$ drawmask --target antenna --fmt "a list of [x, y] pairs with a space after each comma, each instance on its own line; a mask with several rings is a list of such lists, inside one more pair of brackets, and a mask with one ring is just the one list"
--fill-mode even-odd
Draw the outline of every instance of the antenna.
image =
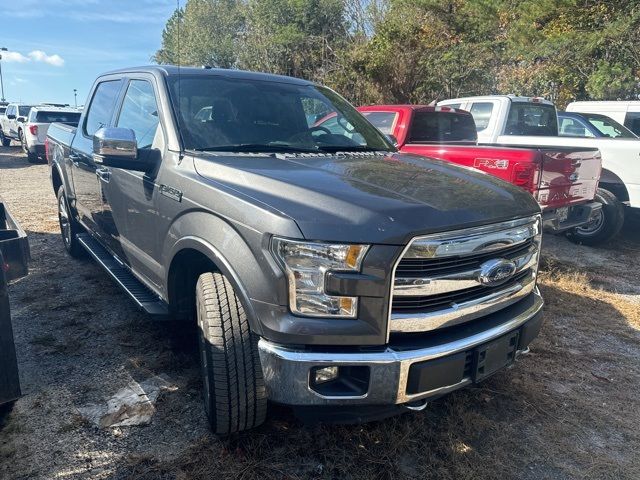
[[[182, 123], [181, 119], [183, 114], [181, 107], [181, 50], [180, 39], [182, 16], [180, 12], [180, 0], [176, 0], [177, 8], [179, 16], [178, 15], [177, 30], [177, 50], [178, 48], [177, 57], [178, 81], [178, 97], [177, 101], [178, 105], [178, 124], [180, 127]], [[182, 142], [179, 155], [179, 161], [180, 163], [183, 157], [182, 150], [182, 146], [184, 146], [184, 142]]]

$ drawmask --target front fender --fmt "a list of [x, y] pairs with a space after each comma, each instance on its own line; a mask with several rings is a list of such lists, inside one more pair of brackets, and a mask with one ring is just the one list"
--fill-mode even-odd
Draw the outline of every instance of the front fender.
[[[169, 266], [178, 253], [187, 249], [194, 250], [206, 256], [232, 283], [246, 310], [253, 330], [260, 335], [262, 328], [254, 307], [256, 303], [266, 303], [276, 305], [286, 305], [287, 297], [285, 276], [268, 251], [269, 234], [262, 234], [244, 225], [232, 223], [206, 211], [193, 211], [179, 217], [170, 227], [165, 243], [163, 256], [165, 260], [165, 265]], [[169, 267], [165, 271], [165, 287], [169, 284]]]

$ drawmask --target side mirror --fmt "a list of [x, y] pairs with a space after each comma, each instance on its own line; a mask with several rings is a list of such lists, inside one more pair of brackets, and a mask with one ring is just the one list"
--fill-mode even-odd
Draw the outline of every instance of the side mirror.
[[17, 118], [17, 121], [21, 123], [25, 123], [27, 120], [27, 118], [23, 116], [21, 116]]
[[387, 134], [386, 136], [388, 140], [392, 143], [394, 147], [397, 147], [398, 145], [398, 139], [392, 134]]
[[135, 133], [132, 129], [113, 127], [102, 127], [93, 135], [93, 158], [96, 164], [129, 170], [142, 171], [146, 172], [150, 166], [147, 162], [138, 158], [138, 154], [137, 141], [135, 137]]
[[12, 114], [8, 114], [6, 115], [8, 119], [12, 120], [16, 119], [16, 115]]

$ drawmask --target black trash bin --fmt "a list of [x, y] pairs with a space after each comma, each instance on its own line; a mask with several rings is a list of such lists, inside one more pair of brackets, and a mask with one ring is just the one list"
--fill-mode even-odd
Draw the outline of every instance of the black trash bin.
[[[18, 369], [12, 326], [6, 276], [4, 268], [0, 268], [0, 406], [7, 403], [14, 401], [21, 396]], [[0, 252], [0, 266], [6, 266], [1, 250]]]
[[14, 401], [21, 396], [18, 370], [11, 317], [7, 283], [10, 281], [27, 275], [30, 256], [29, 246], [26, 234], [12, 217], [0, 197], [0, 406]]

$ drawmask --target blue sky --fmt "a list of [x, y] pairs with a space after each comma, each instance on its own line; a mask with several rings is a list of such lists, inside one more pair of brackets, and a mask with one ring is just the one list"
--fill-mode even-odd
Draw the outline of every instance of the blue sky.
[[7, 47], [10, 52], [2, 52], [2, 75], [4, 82], [5, 97], [8, 101], [74, 103], [73, 88], [78, 89], [78, 105], [84, 104], [90, 88], [97, 75], [108, 70], [151, 63], [150, 58], [160, 46], [162, 29], [176, 7], [176, 0], [0, 0], [0, 47]]

